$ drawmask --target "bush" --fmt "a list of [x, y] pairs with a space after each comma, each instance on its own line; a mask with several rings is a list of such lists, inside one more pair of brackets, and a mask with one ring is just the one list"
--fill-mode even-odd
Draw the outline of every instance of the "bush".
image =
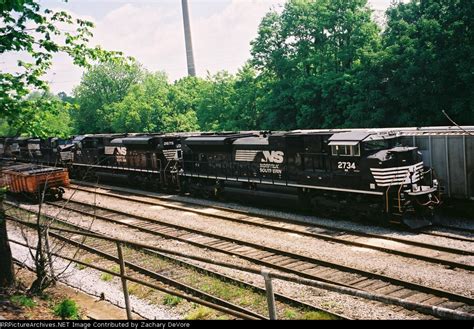
[[78, 307], [74, 301], [70, 299], [64, 299], [63, 301], [54, 308], [54, 314], [57, 316], [61, 317], [61, 319], [65, 319], [78, 320], [79, 318], [79, 311]]

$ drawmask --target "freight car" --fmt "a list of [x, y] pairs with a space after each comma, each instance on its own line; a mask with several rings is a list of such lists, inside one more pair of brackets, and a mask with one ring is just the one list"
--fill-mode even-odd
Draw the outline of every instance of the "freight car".
[[67, 187], [70, 183], [67, 170], [68, 169], [43, 166], [34, 164], [15, 164], [15, 165], [2, 166], [0, 174], [4, 183], [7, 187], [9, 192], [16, 194], [25, 196], [35, 201], [46, 199], [58, 200], [62, 198], [64, 191], [63, 187]]

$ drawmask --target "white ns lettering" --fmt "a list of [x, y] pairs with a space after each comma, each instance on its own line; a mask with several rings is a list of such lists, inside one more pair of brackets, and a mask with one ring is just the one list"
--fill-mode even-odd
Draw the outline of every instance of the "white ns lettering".
[[263, 157], [261, 161], [262, 162], [279, 163], [283, 163], [284, 156], [284, 152], [280, 151], [263, 151]]

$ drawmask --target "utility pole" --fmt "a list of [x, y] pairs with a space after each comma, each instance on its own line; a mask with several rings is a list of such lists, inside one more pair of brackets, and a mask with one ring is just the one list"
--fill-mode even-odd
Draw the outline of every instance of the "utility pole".
[[193, 52], [191, 33], [190, 21], [189, 17], [188, 2], [187, 0], [182, 0], [182, 5], [183, 17], [184, 27], [185, 39], [186, 51], [188, 71], [188, 76], [196, 76], [196, 72], [195, 68]]

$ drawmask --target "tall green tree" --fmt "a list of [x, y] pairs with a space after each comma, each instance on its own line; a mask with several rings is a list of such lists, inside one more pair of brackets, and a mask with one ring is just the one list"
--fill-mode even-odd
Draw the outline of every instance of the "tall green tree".
[[245, 64], [238, 72], [235, 78], [233, 95], [230, 97], [232, 105], [232, 110], [229, 116], [229, 130], [258, 130], [262, 128], [262, 118], [263, 114], [261, 110], [262, 107], [260, 103], [262, 98], [262, 81], [257, 78], [257, 73], [249, 64]]
[[175, 86], [169, 84], [167, 77], [164, 73], [148, 74], [145, 77], [143, 82], [132, 87], [122, 101], [108, 105], [115, 110], [115, 115], [112, 121], [113, 130], [117, 132], [170, 132], [198, 130], [196, 114], [192, 107], [192, 99], [185, 94], [182, 88], [187, 85], [192, 85], [193, 79], [180, 82]]
[[445, 109], [459, 124], [473, 124], [474, 116], [474, 2], [466, 0], [413, 0], [407, 3], [398, 2], [387, 10], [387, 27], [383, 36], [385, 52], [381, 65], [382, 71], [382, 79], [381, 89], [387, 99], [383, 105], [385, 109], [385, 120], [382, 125], [443, 125], [450, 124], [441, 112]]
[[201, 78], [188, 76], [174, 82], [170, 87], [168, 95], [168, 98], [172, 113], [176, 116], [174, 123], [176, 128], [175, 131], [198, 131], [200, 128], [198, 120], [197, 111], [202, 98], [202, 94], [203, 90], [207, 84], [207, 82]]
[[335, 127], [344, 125], [346, 111], [357, 91], [354, 87], [356, 82], [355, 74], [363, 65], [365, 58], [380, 47], [379, 27], [371, 20], [371, 11], [367, 6], [367, 0], [346, 1], [342, 0], [290, 0], [285, 6], [282, 13], [271, 12], [262, 20], [257, 38], [252, 42], [252, 63], [260, 73], [266, 97], [261, 102], [265, 117], [263, 121], [266, 128], [279, 129], [321, 127]]
[[0, 129], [0, 135], [10, 136], [25, 135], [30, 135], [42, 137], [48, 136], [67, 137], [72, 134], [72, 122], [70, 112], [74, 110], [75, 106], [67, 102], [62, 101], [59, 97], [47, 92], [38, 92], [36, 91], [28, 95], [23, 101], [23, 110], [15, 120], [14, 124], [8, 124], [7, 120]]
[[208, 75], [206, 80], [207, 82], [201, 92], [201, 100], [198, 106], [197, 113], [201, 129], [208, 131], [233, 130], [232, 122], [229, 119], [233, 112], [233, 106], [232, 99], [235, 93], [234, 87], [235, 81], [235, 77], [224, 70], [213, 75]]
[[140, 64], [132, 60], [124, 60], [122, 61], [113, 61], [99, 64], [89, 69], [83, 76], [80, 85], [74, 89], [74, 93], [75, 101], [79, 106], [78, 110], [74, 112], [74, 122], [75, 128], [78, 133], [100, 133], [113, 132], [114, 128], [112, 123], [117, 114], [117, 109], [112, 104], [122, 101], [132, 87], [136, 85], [143, 80], [144, 72]]

